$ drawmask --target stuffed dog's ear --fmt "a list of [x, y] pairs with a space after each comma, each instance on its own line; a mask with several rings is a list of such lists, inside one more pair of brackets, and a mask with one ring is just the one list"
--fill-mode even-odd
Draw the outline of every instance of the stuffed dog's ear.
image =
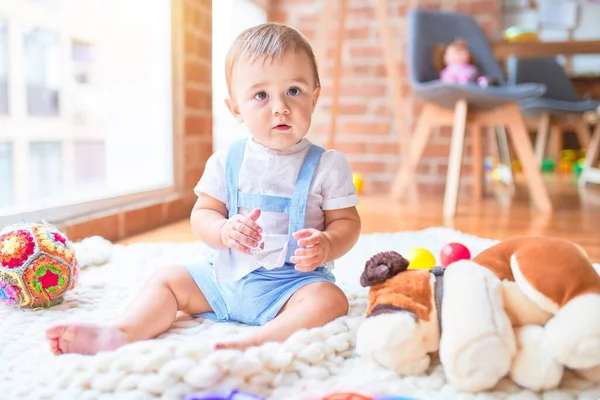
[[360, 280], [361, 286], [366, 287], [383, 282], [388, 279], [407, 269], [410, 262], [398, 253], [394, 251], [379, 252], [373, 256], [366, 262], [365, 267], [361, 275]]

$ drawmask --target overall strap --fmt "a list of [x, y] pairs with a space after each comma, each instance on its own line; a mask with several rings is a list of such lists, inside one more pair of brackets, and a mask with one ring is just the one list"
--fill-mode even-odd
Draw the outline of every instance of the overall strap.
[[245, 149], [246, 139], [242, 139], [234, 142], [231, 146], [228, 155], [226, 165], [226, 193], [228, 214], [229, 218], [238, 213], [239, 200], [238, 193], [238, 185], [240, 169]]
[[297, 247], [297, 242], [292, 236], [294, 232], [304, 228], [305, 224], [306, 206], [308, 198], [308, 194], [316, 168], [325, 149], [319, 146], [313, 144], [310, 149], [304, 161], [296, 181], [290, 207], [289, 228], [288, 230], [289, 240], [287, 259], [291, 257]]

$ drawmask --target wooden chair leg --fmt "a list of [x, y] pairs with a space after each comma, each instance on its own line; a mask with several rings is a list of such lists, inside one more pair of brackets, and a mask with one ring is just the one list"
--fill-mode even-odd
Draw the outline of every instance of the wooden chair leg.
[[563, 132], [562, 128], [558, 125], [550, 125], [550, 135], [551, 151], [552, 157], [556, 162], [557, 166], [560, 159], [561, 152], [563, 149]]
[[548, 142], [548, 138], [550, 127], [550, 113], [544, 113], [539, 120], [537, 133], [536, 137], [535, 150], [536, 159], [539, 165], [542, 165], [545, 155]]
[[500, 156], [501, 163], [508, 167], [510, 182], [509, 184], [512, 191], [515, 189], [514, 179], [512, 167], [512, 163], [509, 145], [506, 130], [504, 125], [496, 127], [497, 133], [497, 139], [499, 148]]
[[435, 110], [431, 105], [426, 103], [423, 108], [418, 118], [417, 124], [412, 138], [410, 142], [410, 148], [409, 159], [403, 162], [396, 176], [395, 182], [392, 186], [391, 196], [395, 199], [401, 199], [406, 194], [408, 189], [413, 182], [417, 168], [425, 148], [430, 138], [435, 120]]
[[544, 183], [539, 167], [537, 163], [524, 120], [517, 105], [506, 106], [507, 113], [506, 117], [507, 121], [507, 125], [514, 150], [522, 166], [528, 185], [530, 192], [530, 196], [533, 202], [540, 211], [547, 212], [552, 211], [552, 206], [547, 189]]
[[581, 175], [579, 179], [579, 185], [582, 189], [586, 185], [589, 180], [588, 177], [590, 170], [596, 170], [594, 164], [600, 156], [600, 122], [598, 122], [596, 126], [588, 148], [586, 148], [586, 156], [584, 164]]
[[497, 128], [493, 126], [487, 126], [486, 130], [487, 134], [487, 146], [488, 154], [495, 159], [500, 160], [501, 158], [498, 139], [497, 134]]
[[574, 122], [574, 128], [581, 148], [587, 150], [590, 144], [591, 136], [590, 130], [582, 116], [577, 116]]
[[471, 135], [471, 153], [473, 173], [473, 195], [475, 199], [480, 200], [483, 196], [483, 164], [482, 133], [482, 127], [478, 125], [474, 124], [468, 128]]
[[460, 178], [460, 172], [461, 166], [467, 115], [468, 109], [466, 100], [460, 100], [455, 104], [454, 120], [451, 143], [448, 169], [443, 209], [443, 217], [450, 218], [455, 216], [456, 210]]

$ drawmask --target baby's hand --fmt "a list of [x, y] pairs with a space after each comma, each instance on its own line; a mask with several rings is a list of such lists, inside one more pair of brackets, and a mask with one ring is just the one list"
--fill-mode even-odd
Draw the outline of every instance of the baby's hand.
[[256, 248], [262, 238], [260, 234], [263, 229], [255, 222], [261, 214], [260, 209], [253, 209], [248, 216], [243, 216], [238, 214], [229, 218], [221, 228], [221, 241], [226, 247], [234, 249], [244, 253], [250, 253], [252, 248]]
[[331, 243], [328, 237], [321, 231], [314, 229], [303, 229], [294, 233], [293, 237], [298, 240], [298, 244], [301, 248], [295, 250], [294, 256], [290, 258], [291, 263], [295, 264], [295, 268], [300, 271], [306, 272], [314, 270], [325, 262], [330, 251]]

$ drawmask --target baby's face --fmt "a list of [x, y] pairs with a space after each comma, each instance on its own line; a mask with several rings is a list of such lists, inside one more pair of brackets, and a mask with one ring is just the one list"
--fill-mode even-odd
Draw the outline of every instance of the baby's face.
[[303, 52], [287, 52], [280, 60], [257, 60], [253, 62], [242, 59], [237, 61], [232, 72], [231, 81], [231, 92], [232, 98], [228, 100], [228, 105], [233, 114], [247, 126], [254, 140], [272, 149], [284, 150], [299, 142], [307, 133], [311, 124], [311, 116], [317, 101], [319, 92], [311, 66], [308, 55]]

